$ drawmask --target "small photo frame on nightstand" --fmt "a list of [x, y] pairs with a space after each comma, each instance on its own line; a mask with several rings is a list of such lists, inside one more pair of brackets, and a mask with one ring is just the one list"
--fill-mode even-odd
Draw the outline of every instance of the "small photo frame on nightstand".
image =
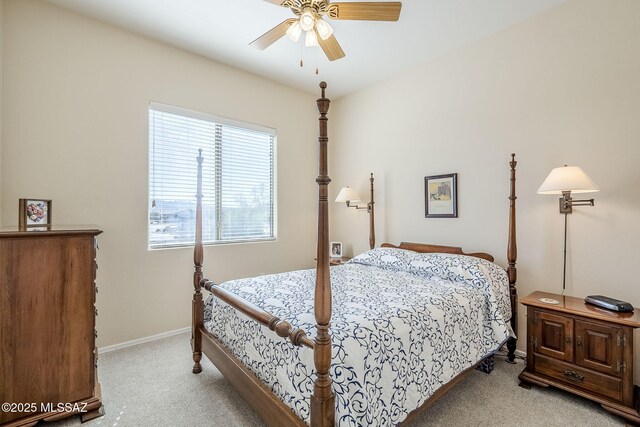
[[51, 226], [51, 216], [52, 212], [51, 208], [52, 200], [28, 198], [29, 199], [19, 199], [19, 230], [46, 229]]
[[342, 258], [343, 251], [342, 244], [341, 242], [331, 242], [330, 245], [330, 257], [333, 258]]

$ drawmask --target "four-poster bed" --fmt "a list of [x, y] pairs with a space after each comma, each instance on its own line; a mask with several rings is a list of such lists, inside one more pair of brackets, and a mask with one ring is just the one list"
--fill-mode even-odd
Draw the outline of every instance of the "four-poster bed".
[[[317, 269], [228, 282], [221, 286], [203, 278], [201, 155], [198, 176], [192, 333], [193, 373], [201, 372], [201, 357], [205, 354], [268, 425], [293, 425], [331, 426], [336, 423], [367, 424], [384, 419], [385, 424], [405, 424], [463, 378], [506, 341], [509, 361], [514, 361], [516, 320], [515, 156], [511, 161], [508, 258], [509, 266], [506, 272], [491, 262], [494, 257], [485, 253], [465, 254], [457, 247], [402, 243], [399, 247], [387, 244], [358, 256], [344, 266], [329, 268], [328, 203], [327, 144], [327, 115], [330, 101], [325, 96], [326, 83], [322, 82], [322, 96], [317, 101], [319, 113], [319, 185]], [[205, 306], [202, 287], [211, 293]], [[394, 317], [383, 318], [381, 312], [394, 313]], [[419, 329], [395, 334], [420, 324]], [[271, 331], [291, 342], [275, 338]], [[314, 292], [313, 302], [307, 292]]]

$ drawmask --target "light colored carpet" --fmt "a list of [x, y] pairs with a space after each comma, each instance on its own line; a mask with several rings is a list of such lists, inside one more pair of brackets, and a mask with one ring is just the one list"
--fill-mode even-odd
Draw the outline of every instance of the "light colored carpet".
[[[170, 426], [263, 426], [259, 418], [207, 359], [203, 357], [203, 372], [198, 375], [191, 374], [192, 361], [189, 343], [189, 334], [185, 333], [168, 338], [104, 354], [99, 360], [99, 373], [106, 416], [83, 424], [87, 427]], [[624, 426], [621, 419], [611, 415], [592, 402], [557, 390], [532, 387], [530, 391], [518, 387], [517, 377], [524, 365], [520, 359], [517, 365], [507, 364], [503, 357], [496, 357], [496, 370], [489, 375], [477, 371], [454, 388], [414, 421], [411, 426], [494, 426], [502, 424], [524, 426]], [[46, 424], [47, 427], [63, 427], [80, 425], [80, 418], [76, 416], [69, 419]]]

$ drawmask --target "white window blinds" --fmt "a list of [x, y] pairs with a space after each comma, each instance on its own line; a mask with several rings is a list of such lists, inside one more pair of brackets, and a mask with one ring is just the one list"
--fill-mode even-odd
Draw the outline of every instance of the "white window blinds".
[[204, 157], [203, 170], [203, 243], [220, 243], [271, 240], [275, 239], [275, 130], [233, 122], [178, 108], [153, 103], [149, 110], [149, 139], [150, 149], [149, 162], [149, 248], [191, 245], [195, 239], [195, 223], [197, 162], [196, 158], [200, 148]]

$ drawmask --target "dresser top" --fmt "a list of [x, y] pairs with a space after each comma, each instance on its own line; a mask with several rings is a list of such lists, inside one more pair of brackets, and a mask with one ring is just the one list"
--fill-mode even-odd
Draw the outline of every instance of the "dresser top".
[[[599, 320], [629, 326], [636, 328], [640, 328], [640, 310], [636, 308], [633, 312], [617, 312], [609, 310], [596, 306], [590, 304], [586, 304], [583, 298], [579, 298], [551, 293], [537, 291], [520, 300], [520, 303], [527, 306], [532, 306]], [[559, 304], [551, 304], [540, 301], [541, 298], [553, 299], [559, 301]]]
[[47, 236], [59, 236], [82, 235], [93, 235], [95, 236], [103, 232], [93, 225], [55, 225], [48, 227], [39, 227], [29, 228], [25, 230], [20, 230], [17, 226], [7, 227], [0, 227], [0, 238], [13, 237], [24, 237]]

